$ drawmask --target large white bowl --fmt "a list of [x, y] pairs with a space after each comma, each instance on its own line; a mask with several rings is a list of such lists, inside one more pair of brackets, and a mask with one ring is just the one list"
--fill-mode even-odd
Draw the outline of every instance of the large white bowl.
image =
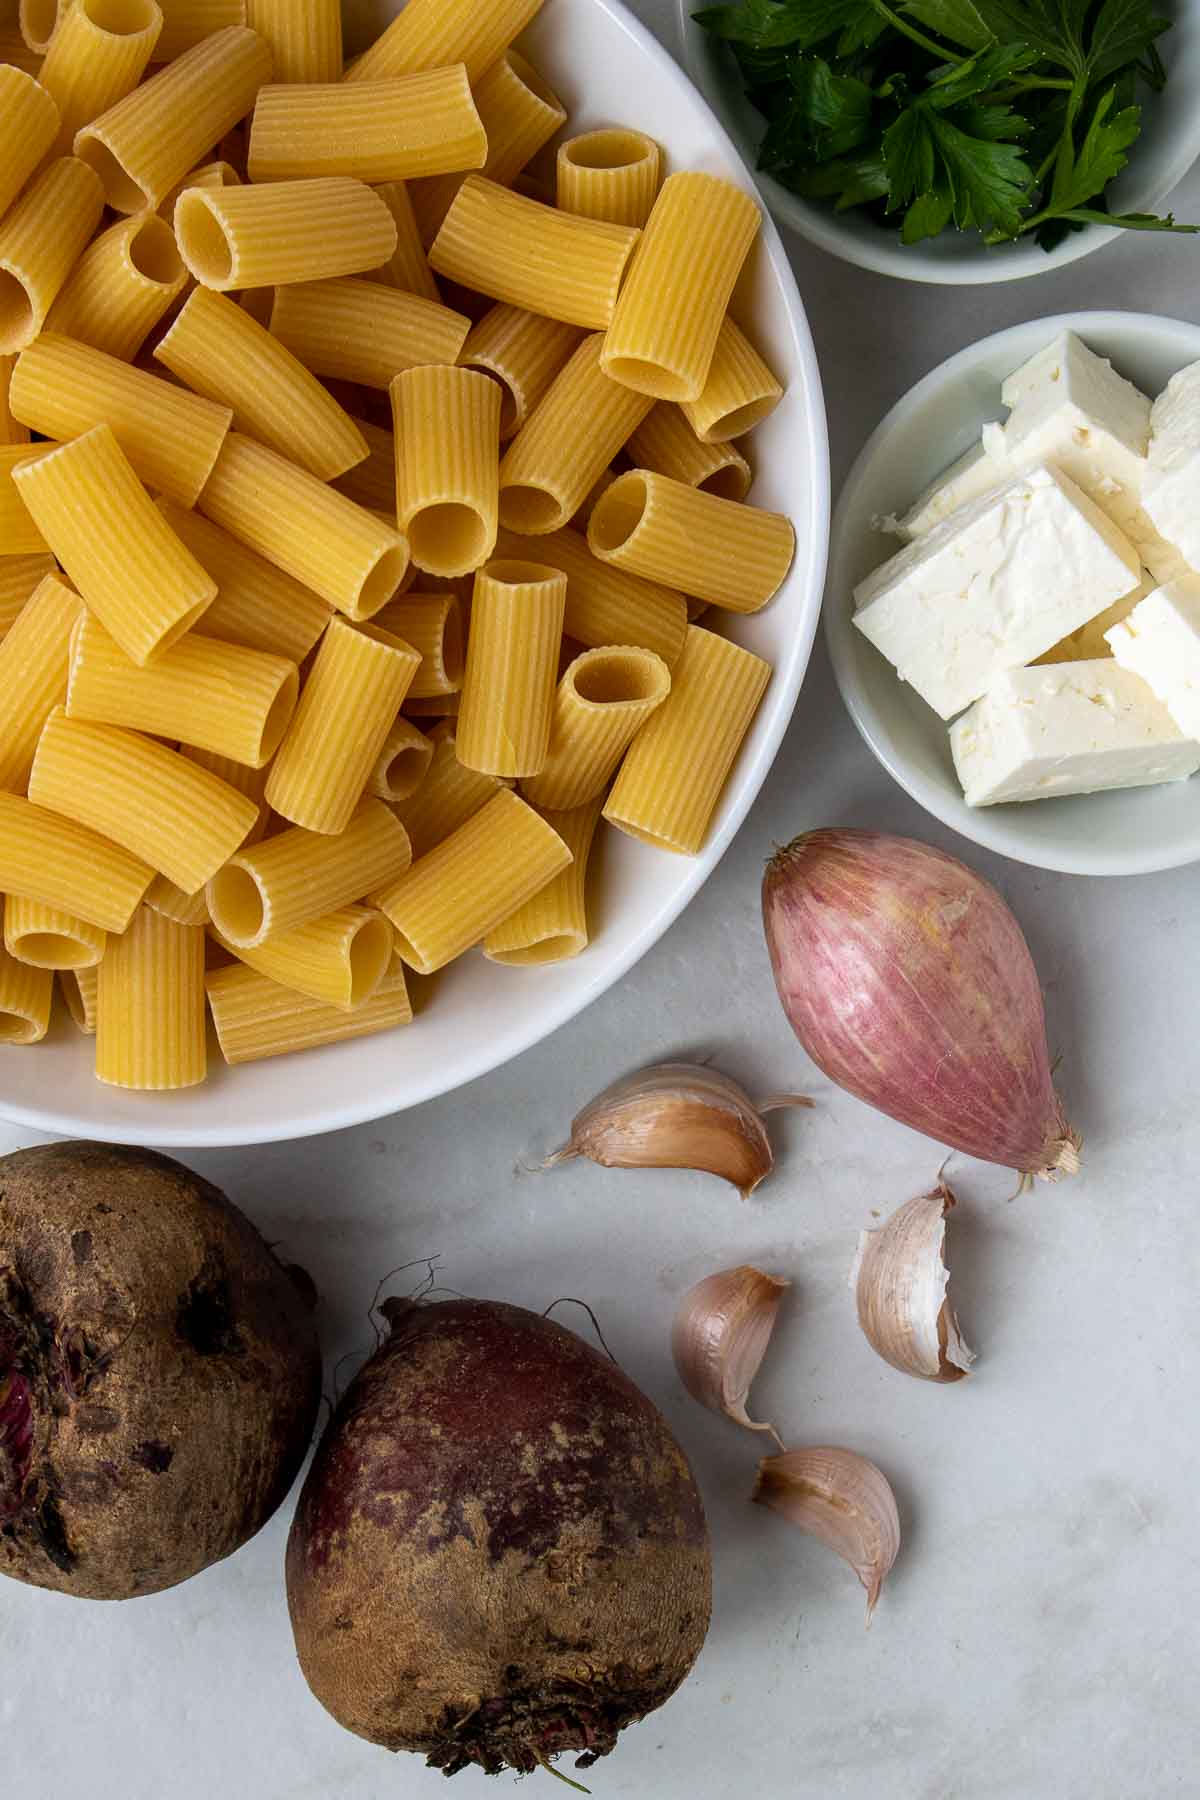
[[1200, 325], [1150, 315], [1098, 311], [1064, 314], [1003, 330], [965, 349], [933, 370], [892, 408], [864, 447], [845, 482], [834, 518], [825, 608], [826, 630], [836, 676], [847, 705], [866, 743], [904, 789], [938, 819], [981, 845], [1033, 866], [1084, 875], [1130, 875], [1178, 866], [1200, 859], [1200, 779], [1116, 792], [973, 809], [966, 805], [953, 768], [946, 725], [852, 624], [852, 588], [900, 545], [876, 528], [873, 520], [902, 512], [942, 468], [978, 440], [983, 422], [1004, 417], [999, 391], [1004, 377], [1067, 328], [1153, 397], [1176, 370], [1200, 359]]
[[[819, 247], [855, 265], [900, 278], [944, 285], [991, 283], [1029, 277], [1061, 268], [1121, 236], [1119, 227], [1087, 226], [1047, 253], [1031, 242], [987, 249], [976, 233], [943, 232], [938, 238], [912, 246], [901, 245], [898, 231], [886, 231], [855, 209], [838, 214], [831, 205], [800, 198], [768, 173], [756, 176], [764, 198], [777, 218]], [[1200, 108], [1194, 99], [1200, 80], [1200, 0], [1182, 0], [1161, 10], [1175, 21], [1159, 43], [1170, 77], [1162, 94], [1143, 93], [1144, 131], [1112, 193], [1113, 210], [1155, 212], [1200, 155]], [[746, 97], [733, 56], [692, 19], [703, 0], [676, 0], [687, 67], [751, 167], [755, 165], [765, 122]]]
[[[756, 618], [728, 618], [730, 634], [772, 662], [776, 673], [728, 783], [703, 854], [685, 859], [654, 851], [614, 831], [606, 834], [597, 934], [589, 949], [576, 960], [542, 970], [501, 967], [473, 953], [422, 989], [413, 1026], [390, 1034], [228, 1071], [213, 1048], [207, 1085], [169, 1095], [132, 1095], [94, 1082], [91, 1045], [62, 1020], [36, 1051], [0, 1055], [0, 1115], [43, 1130], [168, 1147], [261, 1142], [345, 1127], [414, 1105], [485, 1073], [536, 1043], [604, 992], [649, 949], [715, 869], [764, 780], [787, 727], [807, 664], [820, 608], [828, 538], [829, 462], [820, 380], [804, 310], [778, 234], [767, 218], [735, 305], [787, 387], [786, 399], [752, 439], [757, 503], [790, 514], [798, 531], [796, 563], [778, 597]], [[710, 110], [668, 55], [616, 0], [549, 0], [523, 45], [568, 105], [572, 130], [622, 122], [644, 127], [664, 145], [671, 166], [718, 172], [753, 192], [753, 181]], [[376, 34], [399, 7], [378, 0], [348, 7], [350, 45]]]

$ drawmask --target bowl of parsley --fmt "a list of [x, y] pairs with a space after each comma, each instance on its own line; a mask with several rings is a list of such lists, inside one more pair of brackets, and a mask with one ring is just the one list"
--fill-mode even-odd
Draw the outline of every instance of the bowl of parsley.
[[678, 0], [688, 70], [740, 147], [776, 217], [822, 248], [854, 264], [903, 278], [943, 284], [967, 284], [1025, 278], [1076, 260], [1127, 231], [1196, 232], [1200, 227], [1162, 210], [1163, 201], [1200, 154], [1200, 0], [1179, 0], [1168, 20], [1152, 0], [746, 0], [698, 7], [698, 0]]

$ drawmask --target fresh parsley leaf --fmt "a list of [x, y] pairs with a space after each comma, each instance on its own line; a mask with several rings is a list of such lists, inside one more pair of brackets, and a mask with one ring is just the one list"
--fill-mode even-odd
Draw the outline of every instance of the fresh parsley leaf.
[[1077, 153], [1071, 149], [1069, 137], [1063, 137], [1064, 152], [1056, 169], [1048, 212], [1059, 215], [1086, 204], [1098, 195], [1125, 166], [1128, 159], [1125, 152], [1139, 134], [1141, 127], [1140, 107], [1130, 106], [1109, 118], [1115, 93], [1110, 88], [1099, 99], [1083, 141]]
[[939, 73], [926, 90], [923, 97], [930, 106], [940, 109], [954, 107], [966, 100], [1012, 81], [1038, 62], [1037, 52], [1024, 45], [994, 45], [961, 63], [949, 66]]
[[941, 114], [933, 116], [932, 127], [938, 153], [954, 196], [953, 217], [960, 230], [975, 226], [985, 232], [992, 229], [1014, 236], [1021, 230], [1023, 205], [1027, 199], [1031, 174], [1018, 146], [972, 137]]
[[888, 176], [882, 157], [876, 153], [833, 161], [789, 181], [789, 185], [803, 197], [832, 199], [837, 211], [842, 211], [881, 199], [888, 194]]
[[1145, 0], [1104, 0], [1092, 29], [1088, 50], [1088, 72], [1091, 83], [1099, 83], [1131, 64], [1135, 64], [1152, 51], [1157, 38], [1169, 28], [1169, 20], [1156, 16]]
[[954, 205], [954, 196], [948, 187], [927, 192], [911, 204], [906, 211], [901, 230], [901, 241], [908, 244], [939, 235], [951, 221]]
[[790, 98], [773, 116], [759, 150], [759, 167], [778, 170], [801, 161], [821, 163], [852, 151], [865, 142], [871, 130], [873, 96], [871, 88], [855, 76], [835, 74], [826, 60], [808, 55], [796, 61], [790, 72]]
[[897, 10], [957, 45], [973, 50], [981, 49], [994, 40], [994, 34], [973, 0], [904, 0]]
[[786, 48], [803, 51], [856, 24], [861, 25], [868, 14], [875, 20], [880, 16], [869, 0], [748, 0], [742, 5], [722, 5], [694, 13], [695, 20], [716, 37], [760, 49]]
[[905, 110], [882, 135], [883, 158], [888, 177], [891, 211], [906, 205], [933, 188], [936, 170], [934, 146], [927, 115], [918, 105]]

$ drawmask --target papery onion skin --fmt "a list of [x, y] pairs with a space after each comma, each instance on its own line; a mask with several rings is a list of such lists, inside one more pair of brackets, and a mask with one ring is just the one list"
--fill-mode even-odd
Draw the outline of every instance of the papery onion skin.
[[1078, 1169], [1080, 1141], [1053, 1086], [1040, 984], [1021, 928], [996, 889], [959, 860], [916, 840], [850, 828], [831, 828], [804, 833], [774, 854], [762, 884], [764, 927], [779, 996], [792, 1028], [812, 1060], [834, 1082], [890, 1116], [966, 1154], [1049, 1180]]

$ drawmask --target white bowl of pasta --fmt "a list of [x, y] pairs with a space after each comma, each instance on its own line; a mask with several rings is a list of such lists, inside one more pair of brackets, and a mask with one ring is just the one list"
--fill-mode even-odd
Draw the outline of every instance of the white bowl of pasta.
[[[640, 127], [661, 147], [665, 175], [691, 170], [724, 179], [709, 235], [734, 287], [723, 332], [725, 389], [708, 381], [683, 433], [684, 409], [659, 405], [639, 423], [617, 468], [630, 470], [595, 502], [587, 569], [570, 562], [587, 556], [586, 539], [546, 536], [547, 525], [581, 517], [571, 478], [545, 456], [573, 419], [577, 436], [588, 441], [619, 426], [585, 412], [602, 370], [662, 381], [661, 395], [685, 394], [696, 349], [673, 329], [653, 337], [670, 286], [670, 242], [661, 292], [649, 249], [643, 259], [637, 304], [625, 303], [623, 328], [601, 341], [591, 269], [611, 285], [613, 306], [632, 242], [611, 222], [592, 227], [583, 198], [551, 272], [505, 267], [474, 303], [463, 280], [505, 244], [520, 244], [527, 221], [503, 190], [519, 176], [511, 163], [496, 171], [496, 182], [429, 177], [411, 192], [418, 226], [435, 210], [445, 224], [429, 257], [442, 284], [441, 302], [464, 308], [477, 325], [469, 343], [423, 357], [392, 389], [395, 432], [402, 445], [398, 518], [389, 512], [378, 456], [385, 437], [377, 405], [388, 382], [369, 366], [386, 353], [384, 327], [361, 330], [347, 366], [310, 347], [311, 334], [344, 344], [355, 334], [322, 310], [368, 302], [393, 312], [410, 303], [404, 276], [379, 292], [404, 295], [403, 303], [363, 294], [367, 264], [337, 268], [337, 237], [358, 228], [330, 185], [318, 194], [317, 179], [338, 173], [296, 157], [286, 115], [249, 140], [250, 182], [234, 183], [226, 172], [166, 202], [184, 259], [202, 283], [172, 324], [154, 330], [136, 365], [156, 379], [170, 371], [178, 407], [184, 386], [219, 405], [263, 348], [255, 332], [265, 328], [353, 414], [348, 397], [373, 395], [369, 461], [333, 481], [323, 463], [340, 453], [319, 412], [307, 416], [278, 400], [258, 423], [244, 411], [208, 466], [199, 413], [194, 434], [179, 414], [180, 456], [156, 442], [124, 374], [110, 379], [66, 340], [86, 337], [87, 291], [76, 281], [23, 364], [21, 343], [10, 398], [16, 416], [64, 448], [41, 453], [13, 485], [62, 567], [65, 584], [43, 603], [50, 629], [64, 630], [73, 604], [66, 581], [75, 583], [87, 607], [71, 627], [71, 693], [41, 726], [28, 787], [29, 801], [58, 820], [43, 840], [35, 829], [22, 854], [60, 841], [74, 858], [74, 879], [94, 910], [120, 912], [139, 858], [156, 870], [152, 889], [127, 929], [109, 933], [99, 975], [61, 973], [64, 1005], [56, 1001], [46, 1033], [27, 1053], [5, 1053], [0, 1064], [0, 1113], [34, 1128], [112, 1140], [190, 1146], [270, 1141], [350, 1126], [430, 1099], [517, 1056], [595, 999], [644, 954], [712, 874], [753, 800], [780, 746], [804, 675], [820, 610], [828, 532], [828, 459], [820, 381], [804, 311], [778, 235], [766, 217], [756, 236], [747, 221], [754, 182], [707, 106], [663, 49], [613, 0], [515, 0], [428, 7], [440, 31], [458, 14], [480, 38], [491, 19], [526, 17], [512, 68], [532, 111], [561, 101], [568, 120], [521, 171], [517, 189], [525, 199], [555, 184], [556, 146], [583, 133], [599, 133], [569, 154], [571, 193], [612, 185], [611, 166], [650, 157]], [[501, 479], [501, 529], [486, 578], [476, 588], [463, 673], [452, 584], [477, 566], [476, 545], [488, 522], [472, 509], [473, 449], [506, 430], [501, 456], [513, 445], [511, 410], [524, 404], [504, 331], [477, 331], [495, 303], [538, 310], [539, 287], [560, 281], [589, 288], [548, 392], [560, 391], [558, 429], [551, 411]], [[128, 479], [150, 496], [156, 523], [143, 519], [135, 504], [121, 525], [129, 558], [153, 543], [171, 546], [153, 608], [131, 619], [111, 573], [92, 590], [105, 520], [83, 541], [76, 500]], [[538, 933], [511, 930], [512, 907], [530, 909], [567, 867], [582, 869], [582, 761], [605, 757], [617, 773], [605, 809], [610, 822], [594, 888], [554, 904], [543, 927], [562, 961], [525, 960], [528, 944]], [[322, 1020], [337, 1019], [310, 983], [294, 1026], [287, 991], [274, 981], [289, 933], [270, 922], [297, 918], [296, 868], [302, 881], [325, 884], [332, 912], [296, 928], [310, 933], [300, 951], [336, 983], [327, 992], [351, 1018], [363, 992], [372, 994], [357, 1017], [375, 1032], [324, 1043]], [[130, 214], [148, 197], [157, 205], [179, 174], [148, 155], [136, 130], [108, 129], [102, 118], [85, 159], [104, 185], [107, 199]], [[333, 775], [320, 768], [322, 733], [341, 708], [345, 738], [393, 703], [418, 661], [433, 691], [403, 700], [408, 723], [373, 741], [368, 807], [348, 803], [342, 750]], [[216, 1024], [192, 1016], [189, 1083], [148, 1091], [155, 1067], [179, 1081], [178, 1050], [160, 1043], [147, 1054], [132, 1041], [167, 1010], [178, 1033], [181, 1006], [163, 1007], [162, 985], [194, 983], [195, 950], [200, 924], [208, 927], [209, 999]], [[269, 185], [287, 176], [313, 180], [314, 219], [326, 204], [325, 263], [312, 272], [311, 305], [293, 266], [294, 234], [285, 241], [270, 218]], [[510, 717], [477, 699], [485, 668], [503, 669], [516, 641], [525, 662], [552, 655], [555, 683]], [[431, 801], [420, 809], [421, 787], [391, 810], [382, 801], [418, 778], [458, 781], [464, 765], [473, 782], [489, 784], [448, 837], [430, 828]], [[271, 599], [292, 635], [276, 656], [243, 631], [247, 551], [271, 564]], [[346, 55], [372, 43], [401, 9], [385, 0], [352, 0], [346, 9]], [[61, 886], [15, 903], [10, 922], [33, 945], [49, 928], [38, 906], [67, 898]], [[398, 540], [431, 572], [377, 614], [380, 589], [394, 589]], [[259, 681], [252, 707], [249, 684], [231, 701], [225, 681], [230, 653], [210, 646], [220, 630], [242, 647], [242, 666]], [[615, 592], [618, 603], [635, 593], [648, 608], [645, 629], [618, 634], [604, 622]], [[224, 303], [238, 270], [255, 267], [259, 284], [235, 329]], [[112, 1010], [106, 1044], [80, 1033], [96, 989]], [[675, 189], [684, 224], [719, 191], [711, 184]], [[393, 866], [397, 816], [410, 832], [417, 860], [407, 872]], [[415, 1018], [405, 1024], [402, 969], [434, 977], [421, 985]], [[121, 854], [93, 868], [83, 850], [106, 826]], [[614, 727], [587, 724], [606, 707], [628, 715], [620, 752], [610, 750]], [[225, 716], [199, 727], [206, 681], [225, 694]], [[0, 825], [0, 877], [9, 812], [22, 831], [33, 815], [8, 796]], [[226, 734], [237, 727], [242, 754], [264, 761], [261, 771], [232, 767]], [[356, 857], [373, 871], [367, 897], [348, 887], [347, 869]], [[192, 632], [196, 607], [216, 587], [209, 632]], [[296, 831], [312, 829], [312, 855], [288, 862]], [[545, 619], [554, 650], [532, 649], [531, 620]], [[448, 82], [438, 89], [437, 104], [461, 115], [462, 96]], [[456, 446], [449, 466], [433, 468], [439, 432]], [[305, 635], [328, 619], [313, 660], [305, 662]], [[666, 593], [665, 578], [677, 566], [690, 600]], [[307, 1031], [318, 1041], [298, 1054], [274, 1054]], [[299, 705], [284, 664], [289, 658], [303, 666]], [[77, 960], [86, 963], [95, 925], [77, 935]], [[389, 233], [363, 201], [361, 230]], [[193, 813], [215, 782], [221, 783], [220, 805]], [[111, 277], [94, 246], [93, 290]], [[519, 123], [491, 122], [490, 149]], [[519, 604], [523, 635], [517, 641], [505, 621]], [[434, 855], [443, 856], [436, 883], [420, 876]], [[22, 322], [12, 306], [0, 321], [19, 336]], [[158, 266], [147, 278], [165, 279], [163, 246], [153, 244]], [[748, 255], [721, 246], [738, 236], [752, 242]], [[260, 826], [245, 837], [251, 802], [259, 809]], [[263, 995], [283, 996], [275, 1024]], [[399, 223], [404, 204], [394, 188], [388, 203]], [[355, 134], [365, 142], [378, 122], [368, 117]], [[379, 983], [389, 949], [387, 931], [394, 932], [393, 961]], [[772, 373], [784, 390], [777, 403], [768, 391]], [[556, 232], [540, 210], [532, 229]], [[202, 873], [207, 878], [190, 910], [187, 900]], [[620, 653], [606, 648], [616, 636], [631, 640]], [[6, 220], [0, 218], [0, 271], [4, 260]], [[344, 493], [354, 518], [327, 496]], [[313, 615], [312, 590], [323, 600], [326, 613]], [[156, 812], [175, 807], [169, 830]], [[500, 919], [499, 893], [507, 894], [508, 919]], [[121, 279], [131, 280], [125, 239]], [[106, 770], [122, 793], [103, 790]], [[499, 94], [490, 103], [503, 110], [512, 98]], [[31, 316], [44, 323], [35, 291]], [[145, 1087], [123, 1085], [129, 1070]], [[188, 738], [173, 743], [186, 716]], [[488, 911], [486, 939], [475, 929]], [[207, 1058], [196, 1039], [207, 1029]], [[207, 1080], [194, 1079], [205, 1059]]]

